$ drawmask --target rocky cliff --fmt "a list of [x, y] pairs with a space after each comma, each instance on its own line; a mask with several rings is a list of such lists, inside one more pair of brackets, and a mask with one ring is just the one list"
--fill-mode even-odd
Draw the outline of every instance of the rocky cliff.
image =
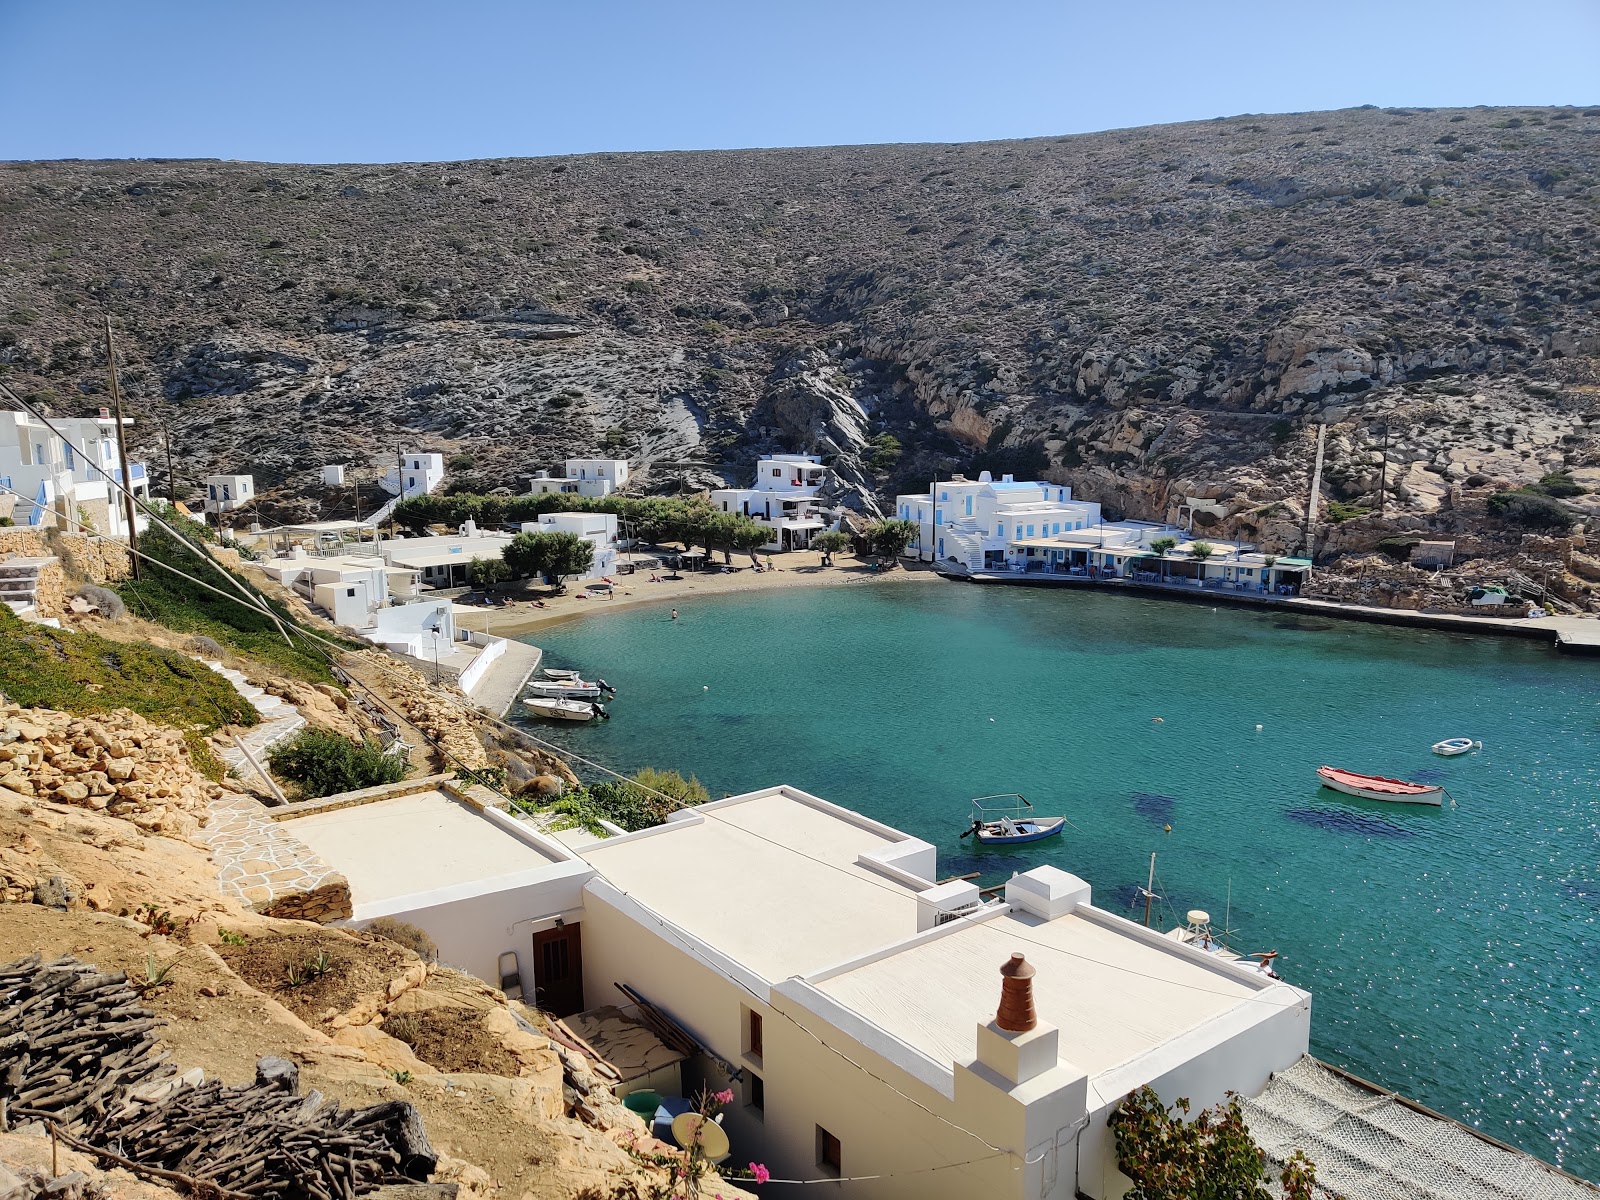
[[353, 460], [371, 480], [401, 446], [449, 451], [457, 484], [506, 486], [575, 452], [631, 456], [654, 487], [745, 477], [754, 454], [777, 447], [828, 454], [858, 507], [950, 468], [1018, 469], [1069, 482], [1128, 516], [1172, 516], [1186, 503], [1223, 532], [1297, 541], [1315, 423], [1330, 423], [1326, 480], [1336, 500], [1432, 527], [1480, 522], [1489, 491], [1600, 463], [1600, 109], [1363, 110], [1256, 117], [1007, 143], [624, 155], [389, 166], [304, 166], [178, 161], [15, 163], [0, 168], [0, 354], [12, 385], [65, 411], [98, 404], [105, 372], [94, 326], [103, 306], [119, 326], [145, 456], [165, 468], [157, 424], [167, 423], [183, 493], [207, 469], [253, 470], [280, 502], [297, 495], [325, 516], [349, 510], [353, 494], [318, 490], [319, 464]]

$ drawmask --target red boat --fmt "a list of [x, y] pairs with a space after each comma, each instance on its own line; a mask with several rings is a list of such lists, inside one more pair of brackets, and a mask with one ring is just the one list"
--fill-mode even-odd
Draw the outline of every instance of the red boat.
[[1441, 806], [1443, 786], [1413, 783], [1380, 776], [1357, 773], [1322, 765], [1316, 770], [1323, 786], [1348, 794], [1376, 801]]

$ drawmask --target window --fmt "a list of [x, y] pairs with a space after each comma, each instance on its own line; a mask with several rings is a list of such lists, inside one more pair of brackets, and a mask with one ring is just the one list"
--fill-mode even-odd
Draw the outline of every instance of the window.
[[782, 474], [781, 468], [773, 468], [772, 473], [773, 478], [781, 478]]
[[35, 455], [35, 465], [44, 465], [44, 445], [36, 443], [34, 447]]
[[216, 486], [214, 485], [208, 485], [208, 490], [209, 498], [214, 501], [217, 497], [216, 492]]
[[965, 499], [965, 512], [967, 516], [971, 516], [973, 511], [973, 499], [971, 495], [968, 495]]
[[817, 1162], [818, 1167], [835, 1175], [842, 1175], [842, 1147], [839, 1139], [818, 1124], [816, 1128]]
[[70, 443], [64, 444], [65, 462], [68, 469], [71, 470], [75, 468], [74, 455]]
[[763, 1021], [762, 1014], [751, 1009], [748, 1013], [748, 1046], [747, 1053], [758, 1058], [763, 1055]]
[[353, 598], [356, 593], [356, 589], [352, 587], [347, 589], [346, 593], [347, 597]]
[[752, 1074], [747, 1074], [745, 1094], [746, 1105], [758, 1113], [764, 1112], [764, 1080], [759, 1076]]
[[1027, 532], [1026, 536], [1030, 537], [1034, 536], [1034, 524], [1027, 524]]
[[949, 494], [947, 490], [941, 492], [939, 497], [941, 501], [948, 502], [949, 498]]

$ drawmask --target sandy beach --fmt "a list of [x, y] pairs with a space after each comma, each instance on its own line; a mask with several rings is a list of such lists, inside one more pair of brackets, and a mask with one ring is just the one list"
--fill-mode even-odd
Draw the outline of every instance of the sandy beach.
[[[771, 557], [775, 569], [758, 573], [749, 567], [747, 557], [735, 572], [712, 571], [683, 573], [681, 579], [665, 579], [666, 569], [613, 576], [616, 586], [610, 600], [589, 595], [578, 584], [570, 584], [565, 594], [556, 597], [542, 596], [544, 607], [537, 607], [532, 600], [517, 600], [507, 607], [455, 606], [458, 626], [514, 639], [550, 623], [641, 604], [673, 602], [682, 610], [701, 598], [741, 592], [799, 587], [883, 585], [935, 581], [940, 577], [927, 565], [901, 565], [887, 571], [876, 571], [851, 556], [835, 555], [833, 567], [822, 567], [820, 552], [793, 551]], [[660, 582], [649, 582], [653, 574]]]

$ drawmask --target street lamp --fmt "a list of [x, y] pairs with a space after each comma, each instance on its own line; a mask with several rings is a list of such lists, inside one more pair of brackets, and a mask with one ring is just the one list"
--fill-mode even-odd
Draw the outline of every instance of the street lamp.
[[431, 631], [433, 640], [435, 665], [434, 684], [438, 687], [441, 677], [440, 671], [439, 644], [440, 631], [436, 625]]

